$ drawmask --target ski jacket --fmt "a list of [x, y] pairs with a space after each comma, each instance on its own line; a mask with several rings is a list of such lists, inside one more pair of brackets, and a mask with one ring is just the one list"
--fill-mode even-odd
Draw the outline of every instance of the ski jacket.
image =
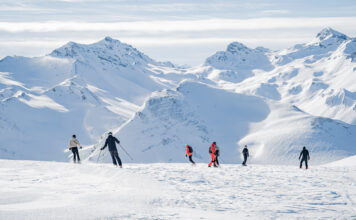
[[109, 135], [105, 142], [105, 144], [102, 149], [105, 149], [107, 145], [109, 147], [109, 151], [117, 151], [116, 144], [117, 142], [119, 145], [120, 141], [117, 138], [112, 136], [113, 135]]
[[193, 151], [191, 147], [192, 146], [187, 145], [186, 148], [186, 155], [191, 156]]
[[220, 151], [218, 146], [215, 146], [215, 153], [213, 153], [217, 156], [220, 156]]
[[80, 145], [79, 141], [75, 138], [72, 138], [70, 141], [69, 145], [69, 149], [73, 149], [72, 148], [80, 146]]
[[309, 151], [305, 149], [303, 149], [300, 154], [299, 159], [302, 157], [303, 159], [307, 159], [310, 160]]
[[216, 155], [215, 154], [216, 150], [216, 145], [214, 144], [212, 144], [209, 149], [209, 153], [212, 154]]
[[249, 157], [249, 152], [247, 148], [244, 148], [242, 152], [243, 154], [244, 155], [248, 157]]

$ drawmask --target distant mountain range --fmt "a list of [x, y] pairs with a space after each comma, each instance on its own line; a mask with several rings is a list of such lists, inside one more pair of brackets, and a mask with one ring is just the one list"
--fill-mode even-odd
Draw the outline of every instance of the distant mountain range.
[[356, 38], [351, 38], [330, 28], [325, 28], [309, 43], [299, 44], [287, 49], [274, 51], [261, 47], [252, 49], [236, 41], [228, 45], [226, 51], [220, 51], [207, 58], [204, 64], [194, 67], [181, 67], [168, 62], [157, 62], [130, 45], [108, 37], [94, 44], [86, 45], [70, 42], [46, 56], [33, 58], [19, 57], [6, 57], [0, 61], [0, 158], [66, 161], [63, 151], [67, 147], [72, 134], [77, 134], [78, 138], [87, 148], [80, 153], [89, 160], [95, 159], [108, 131], [113, 131], [137, 162], [185, 162], [185, 144], [193, 145], [196, 161], [209, 161], [208, 148], [210, 143], [215, 140], [221, 148], [221, 158], [226, 163], [239, 163], [241, 147], [246, 144], [250, 147], [252, 160], [257, 163], [294, 163], [303, 145], [311, 150], [312, 162], [320, 164], [356, 155]]

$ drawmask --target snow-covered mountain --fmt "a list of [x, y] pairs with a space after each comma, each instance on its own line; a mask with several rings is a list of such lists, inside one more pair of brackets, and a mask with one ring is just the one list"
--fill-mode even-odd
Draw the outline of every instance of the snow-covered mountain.
[[[282, 163], [287, 164], [294, 163], [303, 145], [307, 146], [314, 156], [313, 163], [318, 164], [336, 160], [356, 154], [355, 142], [356, 126], [326, 118], [312, 116], [291, 105], [269, 100], [261, 97], [236, 93], [201, 83], [188, 81], [181, 83], [177, 90], [166, 90], [152, 95], [135, 117], [118, 130], [116, 134], [124, 144], [125, 148], [129, 149], [134, 158], [139, 158], [140, 162], [184, 162], [185, 145], [190, 144], [193, 148], [198, 162], [209, 161], [208, 148], [214, 140], [220, 147], [222, 161], [226, 163], [234, 163], [240, 160], [241, 146], [248, 145], [254, 162], [263, 163]], [[93, 154], [93, 159], [97, 159], [97, 154]], [[110, 161], [109, 156], [106, 161]]]
[[[114, 131], [123, 144], [134, 157], [136, 162], [184, 162], [184, 144], [192, 144], [197, 161], [207, 161], [209, 157], [207, 150], [210, 143], [215, 140], [221, 148], [223, 162], [235, 163], [240, 162], [241, 146], [248, 144], [255, 163], [293, 163], [303, 145], [310, 149], [314, 163], [324, 163], [356, 154], [356, 74], [356, 40], [327, 27], [321, 31], [311, 42], [280, 51], [272, 51], [262, 47], [252, 49], [239, 42], [230, 43], [226, 50], [218, 52], [207, 58], [202, 66], [187, 68], [176, 66], [171, 63], [156, 61], [131, 46], [108, 37], [94, 44], [86, 45], [71, 42], [43, 57], [30, 58], [20, 57], [7, 57], [0, 61], [0, 158], [63, 160], [62, 152], [74, 132], [85, 145], [101, 146], [107, 131]], [[96, 159], [99, 151], [89, 147], [81, 153], [91, 160]]]
[[2, 158], [53, 160], [63, 159], [63, 151], [67, 146], [71, 134], [77, 134], [83, 144], [94, 144], [105, 131], [119, 126], [128, 120], [138, 109], [152, 92], [177, 85], [181, 78], [195, 77], [191, 75], [183, 74], [181, 70], [170, 63], [161, 63], [153, 60], [131, 46], [107, 37], [103, 40], [90, 45], [69, 43], [46, 56], [33, 58], [17, 57], [7, 57], [0, 61], [0, 130], [1, 134], [0, 153]]

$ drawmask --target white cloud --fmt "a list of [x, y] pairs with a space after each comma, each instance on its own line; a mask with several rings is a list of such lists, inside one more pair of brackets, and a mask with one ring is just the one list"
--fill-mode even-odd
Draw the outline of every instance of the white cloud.
[[268, 16], [273, 15], [283, 15], [292, 13], [288, 10], [264, 10], [260, 12], [266, 16], [267, 14]]
[[354, 25], [356, 22], [356, 17], [322, 17], [318, 18], [268, 18], [246, 19], [215, 19], [193, 20], [157, 21], [159, 20], [145, 21], [123, 22], [68, 22], [52, 21], [54, 22], [0, 22], [0, 31], [13, 33], [20, 32], [49, 32], [72, 31], [127, 31], [150, 32], [171, 32], [186, 31], [190, 32], [205, 31], [232, 30], [256, 30], [305, 28], [321, 28], [326, 26], [337, 27], [343, 26], [346, 29], [354, 29]]

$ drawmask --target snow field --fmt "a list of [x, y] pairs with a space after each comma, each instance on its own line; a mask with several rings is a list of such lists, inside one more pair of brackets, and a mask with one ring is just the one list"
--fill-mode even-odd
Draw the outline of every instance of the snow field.
[[320, 166], [312, 167], [308, 170], [298, 168], [298, 160], [296, 166], [252, 165], [245, 167], [238, 165], [223, 164], [221, 168], [208, 168], [206, 163], [193, 166], [187, 163], [177, 164], [164, 163], [148, 164], [125, 164], [123, 169], [116, 168], [109, 164], [101, 164], [85, 163], [80, 165], [74, 164], [52, 162], [18, 161], [0, 160], [0, 170], [2, 174], [0, 178], [0, 219], [244, 219], [248, 218], [257, 219], [322, 219], [356, 219], [356, 167]]

